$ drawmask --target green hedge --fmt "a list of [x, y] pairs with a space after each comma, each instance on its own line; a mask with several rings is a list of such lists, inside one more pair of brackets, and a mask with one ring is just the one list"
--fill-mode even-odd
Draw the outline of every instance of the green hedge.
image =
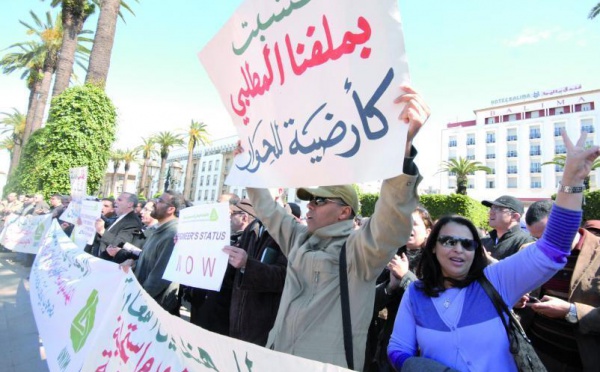
[[[436, 195], [420, 195], [420, 202], [430, 213], [433, 219], [437, 219], [446, 214], [458, 214], [466, 217], [472, 221], [476, 226], [489, 231], [488, 218], [488, 208], [484, 206], [478, 201], [467, 196], [458, 194], [444, 195], [434, 194]], [[378, 194], [360, 193], [359, 197], [361, 205], [360, 214], [366, 217], [371, 216], [374, 210], [375, 204], [379, 196]]]

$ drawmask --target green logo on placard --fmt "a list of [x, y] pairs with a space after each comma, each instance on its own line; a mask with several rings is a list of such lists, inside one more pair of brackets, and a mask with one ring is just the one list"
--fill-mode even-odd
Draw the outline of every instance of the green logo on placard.
[[218, 214], [216, 210], [216, 209], [213, 208], [210, 215], [210, 221], [217, 221], [218, 219]]
[[98, 300], [98, 291], [94, 289], [88, 298], [86, 304], [75, 317], [72, 323], [70, 331], [70, 337], [74, 351], [77, 352], [84, 346], [87, 339], [93, 328]]

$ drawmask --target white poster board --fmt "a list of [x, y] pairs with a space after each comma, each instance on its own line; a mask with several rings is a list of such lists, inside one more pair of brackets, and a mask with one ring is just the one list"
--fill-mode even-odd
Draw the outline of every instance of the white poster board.
[[230, 228], [229, 203], [213, 203], [200, 205], [183, 209], [180, 213], [178, 222], [177, 241], [163, 277], [168, 280], [193, 287], [219, 291], [228, 265], [228, 255], [222, 251], [223, 247], [230, 244]]
[[101, 217], [102, 203], [100, 202], [89, 200], [83, 200], [80, 212], [80, 217], [78, 220], [81, 224], [76, 223], [73, 230], [71, 237], [77, 246], [82, 249], [88, 244], [92, 244], [96, 233], [95, 224], [96, 220]]
[[22, 216], [15, 214], [10, 214], [6, 218], [2, 232], [0, 235], [0, 243], [6, 248], [18, 252], [37, 254], [40, 243], [50, 226], [52, 219], [52, 214], [38, 215], [32, 215]]
[[86, 196], [87, 190], [87, 174], [88, 170], [87, 167], [80, 167], [78, 168], [71, 168], [69, 172], [71, 188], [71, 201], [66, 209], [61, 216], [61, 220], [68, 222], [72, 224], [76, 225], [79, 217], [80, 217], [84, 197]]
[[227, 180], [227, 184], [257, 187], [266, 187], [346, 184], [388, 178], [401, 174], [407, 129], [398, 119], [402, 107], [392, 102], [402, 93], [398, 86], [408, 82], [408, 72], [397, 0], [366, 1], [362, 0], [310, 0], [288, 1], [254, 0], [244, 2], [221, 30], [200, 53], [199, 57], [213, 82], [239, 134], [244, 153], [238, 156]]

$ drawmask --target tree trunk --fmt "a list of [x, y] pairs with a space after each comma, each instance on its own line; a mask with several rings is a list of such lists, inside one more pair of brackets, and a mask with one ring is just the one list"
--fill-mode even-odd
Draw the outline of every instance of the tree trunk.
[[193, 167], [193, 149], [194, 151], [193, 147], [188, 153], [187, 163], [186, 168], [185, 180], [183, 193], [184, 197], [185, 197], [190, 200], [193, 200], [192, 196], [190, 195], [189, 194], [191, 190], [192, 175]]
[[463, 177], [457, 176], [457, 188], [456, 193], [459, 194], [463, 195], [467, 195], [467, 187], [468, 181], [466, 177]]
[[62, 44], [56, 69], [56, 76], [52, 94], [53, 97], [58, 95], [68, 88], [73, 69], [75, 58], [75, 54], [78, 43], [78, 34], [82, 31], [84, 23], [88, 16], [84, 11], [87, 0], [76, 0], [68, 2], [63, 0], [62, 7], [63, 37]]
[[[22, 144], [23, 148], [26, 144], [28, 139], [28, 133], [32, 132], [31, 129], [33, 121], [35, 116], [36, 108], [38, 101], [37, 96], [38, 98], [42, 85], [42, 79], [36, 79], [34, 84], [30, 91], [29, 103], [28, 108], [25, 127], [22, 136]], [[20, 159], [15, 159], [17, 165]]]
[[56, 62], [52, 56], [48, 56], [44, 64], [44, 73], [40, 88], [36, 95], [35, 100], [36, 100], [34, 114], [29, 126], [26, 126], [25, 130], [24, 139], [29, 139], [33, 133], [41, 127], [43, 123], [44, 115], [48, 100], [53, 75], [55, 70]]
[[144, 159], [143, 167], [142, 168], [142, 172], [139, 183], [138, 184], [138, 195], [142, 195], [147, 199], [149, 199], [149, 196], [147, 194], [146, 184], [147, 182], [147, 173], [148, 165], [150, 161], [149, 159]]
[[116, 192], [117, 171], [116, 169], [113, 173], [111, 181], [111, 193], [115, 198], [117, 197]]
[[158, 190], [158, 194], [162, 194], [164, 190], [164, 176], [165, 178], [164, 172], [166, 168], [166, 162], [168, 155], [168, 153], [166, 157], [161, 157], [161, 164], [159, 173]]
[[108, 72], [110, 65], [111, 54], [114, 42], [118, 14], [121, 0], [103, 0], [102, 3], [93, 45], [90, 56], [88, 71], [85, 82], [94, 84], [100, 87], [104, 88], [107, 80]]
[[123, 190], [125, 192], [127, 192], [127, 187], [128, 177], [129, 173], [130, 165], [126, 163], [124, 166], [124, 173]]

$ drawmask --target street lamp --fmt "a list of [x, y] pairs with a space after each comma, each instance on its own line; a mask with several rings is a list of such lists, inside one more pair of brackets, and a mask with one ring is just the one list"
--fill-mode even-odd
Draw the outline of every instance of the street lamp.
[[146, 195], [145, 195], [147, 200], [150, 200], [151, 196], [152, 189], [153, 179], [160, 167], [159, 163], [155, 160], [154, 159], [148, 164], [148, 168], [147, 170], [148, 174], [148, 178], [146, 188]]

